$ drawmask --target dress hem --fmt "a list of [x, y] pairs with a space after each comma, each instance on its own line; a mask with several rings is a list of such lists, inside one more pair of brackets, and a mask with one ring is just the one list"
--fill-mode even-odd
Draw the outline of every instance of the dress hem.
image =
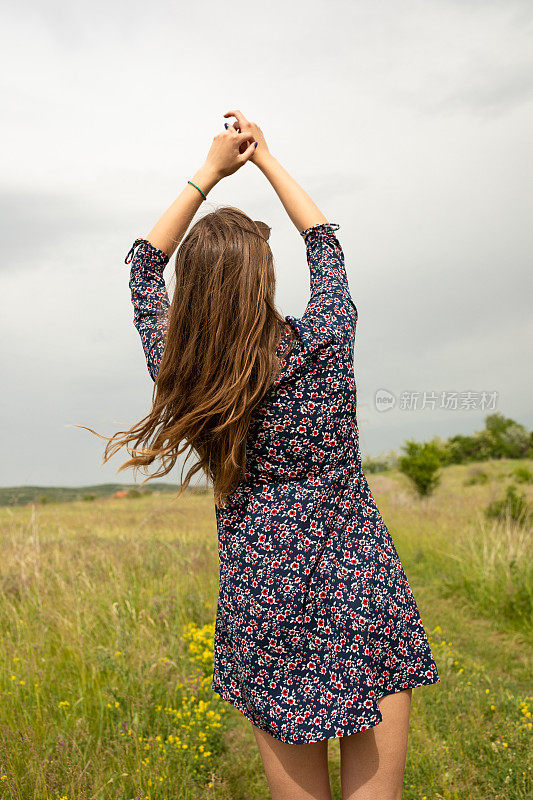
[[[265, 732], [279, 741], [289, 744], [302, 744], [315, 743], [320, 741], [343, 738], [353, 734], [365, 731], [377, 726], [382, 720], [382, 716], [377, 704], [378, 700], [385, 696], [409, 689], [435, 684], [441, 681], [440, 675], [436, 674], [432, 678], [424, 679], [414, 679], [407, 681], [407, 685], [402, 685], [381, 694], [376, 699], [376, 707], [374, 712], [378, 714], [380, 718], [377, 722], [370, 724], [355, 726], [346, 726], [342, 728], [333, 724], [332, 727], [336, 727], [337, 731], [330, 736], [320, 736], [320, 738], [306, 738], [302, 740], [288, 735], [282, 736], [269, 730], [265, 725], [259, 724], [254, 720], [249, 712], [243, 710], [240, 706], [235, 703], [233, 696], [214, 680], [212, 682], [211, 687], [213, 691], [239, 711], [244, 717], [256, 727]], [[358, 712], [356, 716], [361, 716], [361, 712]], [[338, 732], [342, 729], [342, 733]]]

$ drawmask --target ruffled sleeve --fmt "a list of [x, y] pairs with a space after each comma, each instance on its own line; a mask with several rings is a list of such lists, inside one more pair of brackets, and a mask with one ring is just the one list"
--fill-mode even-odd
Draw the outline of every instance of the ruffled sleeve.
[[335, 233], [341, 226], [336, 223], [319, 223], [300, 232], [305, 242], [310, 276], [310, 299], [302, 319], [321, 332], [326, 328], [338, 337], [348, 336], [352, 343], [355, 338], [357, 319], [357, 309], [351, 295], [345, 266], [343, 250]]
[[139, 238], [135, 240], [125, 259], [126, 265], [131, 263], [129, 284], [134, 312], [133, 322], [140, 336], [149, 373], [155, 383], [156, 381], [165, 344], [168, 319], [169, 300], [163, 275], [164, 269], [169, 260], [169, 256], [146, 239]]

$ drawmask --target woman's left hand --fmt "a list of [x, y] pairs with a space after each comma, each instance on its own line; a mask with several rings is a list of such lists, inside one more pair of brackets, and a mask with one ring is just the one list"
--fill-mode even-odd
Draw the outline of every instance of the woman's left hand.
[[[250, 133], [239, 132], [231, 125], [227, 129], [214, 136], [213, 141], [205, 162], [206, 166], [221, 178], [231, 175], [239, 169], [252, 155], [255, 151], [255, 142], [251, 140]], [[240, 148], [249, 141], [250, 143], [241, 154]]]

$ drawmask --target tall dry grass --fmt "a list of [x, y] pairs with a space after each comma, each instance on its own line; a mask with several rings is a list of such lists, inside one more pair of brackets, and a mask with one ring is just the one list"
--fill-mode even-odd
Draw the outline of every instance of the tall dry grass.
[[[0, 509], [1, 558], [0, 563], [0, 797], [19, 800], [181, 799], [262, 800], [270, 796], [249, 722], [210, 690], [213, 627], [218, 590], [218, 559], [215, 515], [211, 495], [185, 495], [177, 502], [167, 495]], [[532, 789], [528, 758], [531, 736], [531, 674], [525, 597], [530, 599], [530, 531], [484, 521], [482, 511], [491, 500], [501, 496], [515, 463], [486, 463], [487, 483], [464, 486], [470, 468], [449, 467], [435, 495], [419, 502], [400, 473], [368, 476], [376, 501], [393, 536], [417, 600], [442, 679], [440, 684], [414, 691], [404, 800], [526, 800]], [[330, 743], [333, 795], [340, 799], [338, 742]]]

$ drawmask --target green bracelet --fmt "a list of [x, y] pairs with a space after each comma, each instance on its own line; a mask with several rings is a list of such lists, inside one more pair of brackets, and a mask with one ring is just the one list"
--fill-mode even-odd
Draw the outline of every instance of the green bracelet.
[[188, 183], [194, 186], [202, 195], [205, 201], [207, 198], [203, 191], [195, 184], [191, 181], [189, 179]]

